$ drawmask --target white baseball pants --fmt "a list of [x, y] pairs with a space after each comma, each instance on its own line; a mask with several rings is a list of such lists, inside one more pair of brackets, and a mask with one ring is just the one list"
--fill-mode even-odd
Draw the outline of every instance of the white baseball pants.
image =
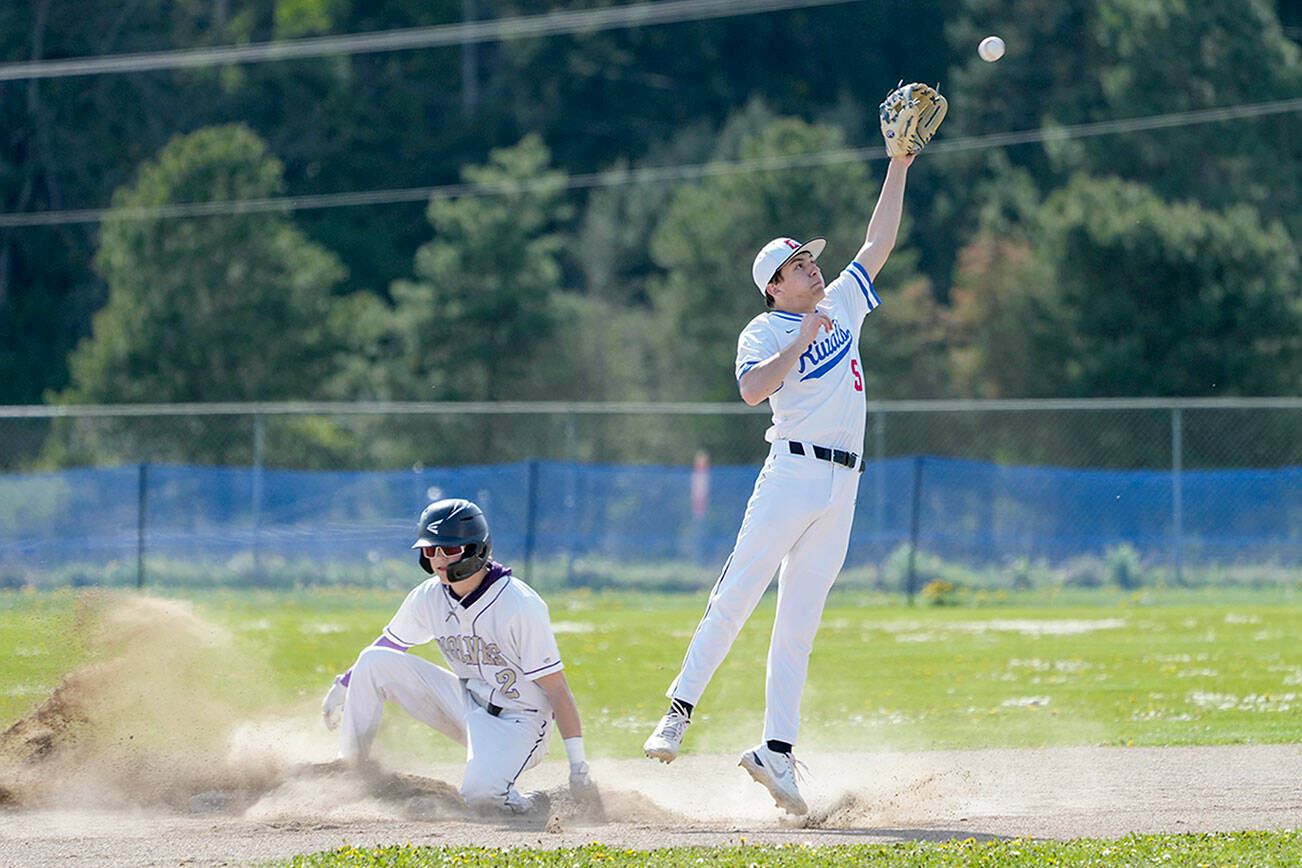
[[777, 570], [778, 594], [767, 665], [764, 739], [795, 743], [799, 729], [801, 700], [812, 646], [828, 593], [841, 568], [847, 552], [860, 475], [854, 470], [814, 458], [789, 454], [786, 441], [776, 442], [758, 477], [733, 550], [709, 598], [705, 613], [690, 643], [680, 672], [665, 695], [696, 704]]
[[467, 746], [467, 765], [460, 793], [471, 807], [492, 806], [507, 808], [523, 800], [514, 785], [519, 774], [541, 761], [548, 751], [552, 722], [551, 715], [505, 711], [493, 717], [470, 693], [453, 673], [420, 657], [382, 646], [371, 646], [363, 650], [352, 669], [342, 717], [339, 747], [339, 757], [350, 761], [367, 757], [382, 718], [385, 701], [393, 702], [417, 720]]

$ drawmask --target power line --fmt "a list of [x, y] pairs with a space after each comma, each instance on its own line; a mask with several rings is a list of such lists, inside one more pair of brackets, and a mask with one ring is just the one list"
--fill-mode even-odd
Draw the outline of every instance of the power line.
[[252, 44], [23, 62], [0, 65], [0, 81], [21, 80], [204, 67], [236, 63], [253, 63], [462, 45], [730, 17], [851, 2], [857, 0], [664, 0], [609, 8], [549, 12], [545, 14], [337, 36], [314, 37]]
[[[130, 417], [292, 415], [453, 415], [478, 414], [581, 415], [704, 415], [766, 413], [768, 408], [735, 402], [668, 402], [526, 401], [461, 402], [369, 401], [270, 401], [266, 402], [226, 402], [0, 405], [0, 419]], [[866, 410], [899, 413], [1116, 411], [1121, 410], [1215, 410], [1286, 409], [1302, 410], [1302, 397], [1287, 395], [1275, 397], [1133, 398], [928, 399], [868, 400]]]
[[[180, 203], [153, 207], [0, 213], [0, 229], [102, 222], [110, 213], [117, 219], [167, 219], [422, 202], [430, 200], [503, 195], [550, 190], [556, 186], [556, 180], [542, 179], [523, 182], [491, 185], [463, 184], [235, 200]], [[959, 138], [930, 144], [928, 154], [942, 154], [1120, 134], [1282, 114], [1302, 110], [1302, 97], [1254, 104], [1196, 110], [1141, 117]], [[722, 162], [644, 168], [569, 175], [560, 182], [565, 189], [586, 189], [645, 183], [687, 182], [716, 176], [806, 168], [886, 159], [881, 147], [841, 149], [728, 163]]]

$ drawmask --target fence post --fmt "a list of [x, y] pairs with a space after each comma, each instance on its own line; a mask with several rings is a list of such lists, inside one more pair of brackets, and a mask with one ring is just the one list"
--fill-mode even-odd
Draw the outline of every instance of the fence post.
[[889, 556], [889, 544], [885, 536], [885, 482], [884, 463], [886, 451], [886, 412], [879, 407], [874, 414], [874, 519], [873, 532], [882, 542], [881, 562]]
[[143, 589], [145, 581], [145, 565], [147, 518], [147, 491], [148, 461], [140, 462], [138, 474], [138, 516], [137, 539], [137, 590]]
[[535, 458], [527, 461], [525, 536], [524, 546], [525, 550], [526, 575], [531, 583], [536, 580], [533, 569], [533, 561], [535, 546], [537, 514], [538, 466], [540, 461]]
[[254, 419], [253, 460], [252, 490], [251, 497], [253, 574], [256, 581], [262, 581], [262, 572], [260, 556], [261, 508], [263, 501], [263, 478], [265, 439], [265, 413], [255, 413]]
[[[571, 410], [566, 414], [566, 458], [569, 465], [567, 475], [565, 499], [565, 507], [567, 518], [572, 522], [570, 528], [578, 528], [575, 512], [577, 508], [578, 441], [575, 411]], [[567, 539], [564, 553], [565, 563], [565, 585], [572, 588], [575, 584], [574, 569], [576, 534], [570, 534]]]
[[1177, 586], [1183, 585], [1182, 569], [1183, 563], [1183, 513], [1182, 494], [1183, 434], [1182, 409], [1176, 406], [1172, 411], [1171, 427], [1172, 447], [1172, 489], [1173, 553], [1174, 579]]
[[915, 587], [916, 583], [915, 564], [918, 545], [920, 518], [920, 505], [923, 474], [923, 457], [915, 455], [912, 492], [912, 507], [910, 537], [910, 547], [908, 559], [906, 583], [907, 602], [911, 607], [914, 603]]

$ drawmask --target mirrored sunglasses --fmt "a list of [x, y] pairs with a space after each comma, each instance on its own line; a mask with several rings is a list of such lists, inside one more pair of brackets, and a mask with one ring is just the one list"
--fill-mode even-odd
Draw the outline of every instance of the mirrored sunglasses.
[[451, 546], [426, 546], [422, 547], [422, 551], [427, 558], [432, 558], [437, 554], [441, 554], [445, 557], [450, 558], [460, 556], [465, 550], [467, 546], [461, 545], [455, 545]]

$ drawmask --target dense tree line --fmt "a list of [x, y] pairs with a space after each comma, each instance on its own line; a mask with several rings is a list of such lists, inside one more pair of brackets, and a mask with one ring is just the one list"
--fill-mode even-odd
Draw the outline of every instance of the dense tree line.
[[[1302, 300], [1297, 240], [1302, 234], [1302, 112], [1208, 122], [1197, 111], [1302, 97], [1295, 4], [1250, 0], [928, 0], [906, 4], [866, 1], [801, 10], [477, 45], [218, 68], [0, 82], [0, 202], [5, 213], [112, 206], [103, 222], [0, 228], [0, 403], [346, 399], [734, 400], [734, 338], [760, 305], [748, 279], [754, 249], [773, 234], [827, 235], [830, 271], [858, 247], [885, 165], [878, 159], [828, 160], [826, 153], [861, 148], [880, 154], [875, 106], [899, 78], [940, 82], [952, 106], [939, 138], [974, 146], [925, 154], [912, 169], [900, 246], [877, 282], [886, 303], [864, 333], [872, 397], [1206, 396], [1296, 394], [1302, 379]], [[0, 9], [0, 54], [5, 62], [271, 40], [458, 22], [462, 2], [311, 0], [107, 3], [34, 1]], [[195, 217], [139, 217], [135, 209], [181, 203], [456, 184], [490, 191], [428, 202]], [[628, 169], [765, 161], [765, 169], [629, 182]], [[1101, 133], [1081, 125], [1183, 112], [1187, 123]], [[1046, 128], [1066, 133], [1028, 144], [980, 147], [981, 136]], [[996, 65], [980, 62], [973, 46], [992, 31], [1005, 37], [1010, 53]], [[541, 4], [479, 0], [483, 18], [537, 13]], [[47, 460], [76, 461], [79, 450], [66, 440]], [[329, 448], [335, 434], [299, 431]], [[612, 184], [569, 183], [603, 172]], [[622, 432], [631, 449], [646, 432]], [[555, 8], [615, 5], [599, 0]]]

